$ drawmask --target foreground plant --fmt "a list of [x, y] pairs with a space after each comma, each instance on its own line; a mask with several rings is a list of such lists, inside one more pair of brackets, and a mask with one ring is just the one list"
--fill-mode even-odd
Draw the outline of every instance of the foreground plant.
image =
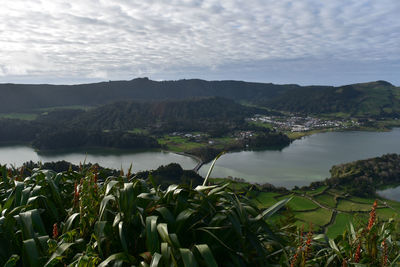
[[148, 181], [137, 179], [131, 175], [114, 177], [99, 181], [97, 167], [60, 173], [44, 170], [34, 170], [30, 176], [24, 178], [21, 173], [0, 166], [0, 265], [13, 266], [236, 266], [393, 266], [399, 262], [399, 236], [398, 221], [380, 222], [376, 214], [377, 202], [372, 208], [368, 224], [356, 231], [351, 224], [349, 230], [334, 240], [330, 240], [323, 234], [314, 233], [311, 226], [307, 234], [300, 230], [295, 234], [291, 222], [280, 226], [270, 223], [271, 216], [285, 206], [289, 199], [282, 200], [266, 210], [259, 210], [251, 200], [230, 191], [227, 185], [200, 186], [193, 188], [189, 186], [173, 185], [164, 190]]
[[[36, 171], [22, 182], [3, 173], [0, 189], [2, 215], [0, 219], [1, 246], [0, 265], [10, 261], [17, 265], [46, 266], [70, 265], [75, 266], [104, 266], [121, 264], [147, 266], [189, 266], [248, 265], [253, 264], [261, 266], [278, 260], [283, 254], [285, 233], [270, 228], [266, 220], [289, 200], [281, 201], [263, 213], [247, 199], [236, 195], [223, 186], [199, 186], [194, 189], [188, 186], [171, 185], [165, 190], [150, 185], [145, 181], [134, 178], [128, 181], [127, 176], [111, 177], [102, 183], [98, 183], [95, 168], [84, 173], [71, 171], [57, 174], [49, 171]], [[13, 255], [22, 255], [18, 262]]]

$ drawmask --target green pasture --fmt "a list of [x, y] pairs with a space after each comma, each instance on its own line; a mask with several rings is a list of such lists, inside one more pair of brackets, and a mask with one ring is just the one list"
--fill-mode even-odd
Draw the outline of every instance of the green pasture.
[[[296, 211], [300, 211], [317, 209], [319, 207], [315, 203], [308, 199], [304, 197], [298, 196], [293, 196], [291, 201], [287, 204], [291, 210]], [[289, 197], [290, 195], [286, 196], [282, 196], [277, 200], [281, 200]]]
[[332, 214], [332, 211], [327, 209], [320, 208], [318, 209], [313, 211], [299, 212], [295, 212], [295, 218], [299, 220], [305, 224], [307, 224], [311, 223], [316, 226], [320, 226], [321, 227], [328, 224], [330, 222]]
[[348, 229], [350, 224], [351, 223], [352, 223], [355, 229], [356, 229], [363, 226], [367, 223], [368, 215], [368, 214], [363, 213], [365, 214], [358, 213], [354, 214], [346, 213], [338, 213], [333, 224], [327, 228], [327, 236], [331, 238], [335, 238], [338, 235], [342, 234], [344, 230]]
[[177, 136], [164, 135], [163, 137], [157, 139], [158, 143], [162, 145], [166, 145], [168, 149], [173, 151], [182, 152], [197, 148], [204, 146], [204, 143], [197, 142], [191, 141], [185, 137]]
[[340, 211], [352, 212], [363, 211], [370, 211], [371, 209], [371, 205], [369, 204], [365, 204], [357, 203], [342, 199], [339, 199], [337, 209]]
[[319, 195], [313, 198], [322, 205], [327, 206], [331, 208], [335, 208], [336, 206], [336, 202], [333, 196], [329, 194], [325, 193], [326, 194]]
[[306, 192], [308, 195], [313, 196], [320, 194], [325, 191], [328, 187], [329, 186], [322, 186], [320, 187]]
[[347, 199], [353, 202], [355, 202], [367, 204], [371, 207], [376, 199], [377, 198], [364, 198], [352, 196], [351, 197]]
[[281, 194], [273, 192], [261, 192], [259, 193], [254, 195], [254, 201], [259, 208], [267, 208], [278, 202], [277, 197], [279, 197]]
[[0, 113], [0, 119], [15, 119], [31, 121], [36, 119], [38, 116], [38, 114], [34, 113]]

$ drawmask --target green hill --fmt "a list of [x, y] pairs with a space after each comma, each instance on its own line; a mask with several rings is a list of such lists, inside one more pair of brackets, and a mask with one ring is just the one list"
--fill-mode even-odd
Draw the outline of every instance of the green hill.
[[196, 79], [172, 81], [153, 81], [146, 78], [139, 78], [128, 81], [115, 81], [75, 85], [52, 85], [44, 84], [40, 85], [18, 84], [0, 84], [0, 94], [2, 97], [2, 104], [0, 107], [0, 113], [5, 113], [27, 111], [35, 109], [52, 107], [78, 105], [89, 106], [95, 106], [119, 101], [132, 100], [141, 101], [175, 99], [186, 99], [196, 97], [203, 97], [218, 96], [238, 100], [246, 100], [265, 99], [278, 95], [281, 91], [299, 87], [296, 85], [276, 85], [269, 83], [257, 83], [238, 81], [208, 81]]
[[221, 97], [240, 102], [242, 101], [271, 109], [308, 114], [321, 114], [344, 113], [350, 116], [368, 117], [375, 116], [393, 117], [400, 115], [400, 88], [384, 81], [380, 81], [348, 85], [338, 87], [328, 86], [302, 86], [290, 84], [286, 85], [278, 85], [270, 83], [258, 83], [238, 81], [208, 81], [197, 79], [170, 81], [153, 81], [146, 78], [138, 78], [128, 81], [115, 81], [75, 85], [56, 85], [0, 84], [0, 93], [2, 97], [2, 104], [0, 108], [0, 113], [7, 114], [18, 112], [26, 113], [42, 111], [49, 108], [98, 106], [120, 101], [134, 101], [138, 102], [191, 99], [198, 97]]
[[349, 85], [338, 87], [303, 87], [286, 91], [281, 95], [263, 103], [269, 107], [279, 110], [284, 110], [293, 112], [318, 114], [327, 113], [346, 113], [352, 116], [364, 116], [368, 117], [381, 116], [399, 116], [400, 112], [400, 88], [396, 87], [389, 83], [384, 81], [378, 81], [376, 82], [364, 83]]
[[147, 127], [154, 128], [163, 128], [167, 127], [174, 131], [193, 130], [191, 131], [204, 130], [205, 126], [220, 124], [227, 126], [234, 124], [243, 124], [245, 118], [253, 115], [258, 112], [266, 112], [256, 108], [246, 107], [231, 100], [219, 97], [202, 98], [183, 100], [170, 100], [147, 102], [140, 102], [130, 101], [118, 102], [100, 107], [80, 114], [71, 121], [71, 125], [77, 127], [87, 127], [105, 130], [112, 129], [132, 130], [135, 128]]

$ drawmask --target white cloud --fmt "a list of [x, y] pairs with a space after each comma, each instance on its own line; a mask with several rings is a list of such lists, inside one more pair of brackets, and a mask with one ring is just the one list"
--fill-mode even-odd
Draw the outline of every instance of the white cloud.
[[181, 73], [189, 69], [202, 69], [201, 74], [214, 72], [224, 66], [236, 64], [238, 68], [253, 61], [297, 60], [302, 59], [313, 60], [380, 61], [391, 60], [400, 61], [400, 21], [398, 17], [400, 6], [399, 0], [344, 0], [330, 1], [308, 0], [299, 1], [291, 0], [255, 0], [249, 1], [227, 0], [162, 0], [158, 1], [120, 0], [83, 0], [77, 1], [53, 0], [3, 0], [0, 12], [0, 73], [4, 76], [37, 76], [44, 77], [52, 75], [62, 78], [66, 77], [129, 78], [138, 74], [159, 75], [163, 73]]

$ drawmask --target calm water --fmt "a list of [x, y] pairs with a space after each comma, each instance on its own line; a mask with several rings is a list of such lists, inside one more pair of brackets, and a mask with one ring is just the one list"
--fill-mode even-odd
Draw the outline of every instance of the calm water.
[[16, 166], [20, 166], [25, 162], [31, 160], [35, 162], [46, 162], [64, 160], [77, 164], [84, 162], [86, 157], [86, 162], [97, 163], [102, 166], [112, 168], [118, 169], [122, 168], [127, 170], [132, 162], [132, 170], [134, 171], [155, 169], [161, 165], [165, 165], [173, 162], [178, 163], [185, 169], [193, 169], [197, 163], [194, 159], [173, 153], [157, 151], [133, 153], [102, 150], [103, 151], [89, 152], [87, 155], [85, 152], [63, 153], [41, 154], [36, 153], [32, 148], [25, 146], [8, 146], [6, 147], [0, 147], [0, 164], [12, 164]]
[[397, 186], [399, 187], [384, 189], [386, 190], [377, 191], [378, 195], [379, 195], [388, 199], [394, 200], [396, 201], [400, 201], [400, 186]]
[[[214, 177], [225, 177], [229, 176], [243, 178], [250, 182], [269, 183], [278, 186], [292, 187], [296, 185], [300, 186], [307, 185], [311, 182], [324, 179], [330, 176], [329, 171], [332, 165], [373, 157], [380, 156], [387, 153], [400, 153], [400, 128], [397, 128], [390, 132], [334, 132], [317, 134], [300, 139], [295, 141], [289, 146], [280, 151], [245, 151], [226, 154], [218, 160], [211, 176]], [[204, 176], [207, 172], [210, 164], [201, 167], [200, 174]]]
[[[400, 153], [400, 127], [390, 132], [336, 132], [317, 134], [294, 141], [291, 145], [280, 151], [275, 150], [259, 151], [247, 151], [228, 153], [219, 159], [213, 171], [212, 177], [225, 177], [229, 176], [243, 178], [250, 182], [271, 183], [277, 186], [289, 187], [307, 185], [311, 182], [324, 179], [329, 176], [329, 170], [332, 165], [379, 156], [388, 153]], [[103, 166], [118, 169], [122, 167], [126, 170], [132, 162], [134, 171], [152, 169], [173, 162], [179, 163], [186, 169], [192, 169], [197, 164], [194, 159], [172, 153], [162, 152], [118, 153], [110, 151], [92, 152], [87, 155], [83, 152], [56, 154], [38, 154], [31, 148], [24, 146], [15, 146], [11, 147], [0, 147], [0, 164], [13, 164], [18, 166], [29, 160], [42, 162], [64, 160], [77, 164], [85, 160], [92, 163], [96, 162]], [[209, 164], [200, 168], [200, 174], [204, 176], [209, 169]]]

